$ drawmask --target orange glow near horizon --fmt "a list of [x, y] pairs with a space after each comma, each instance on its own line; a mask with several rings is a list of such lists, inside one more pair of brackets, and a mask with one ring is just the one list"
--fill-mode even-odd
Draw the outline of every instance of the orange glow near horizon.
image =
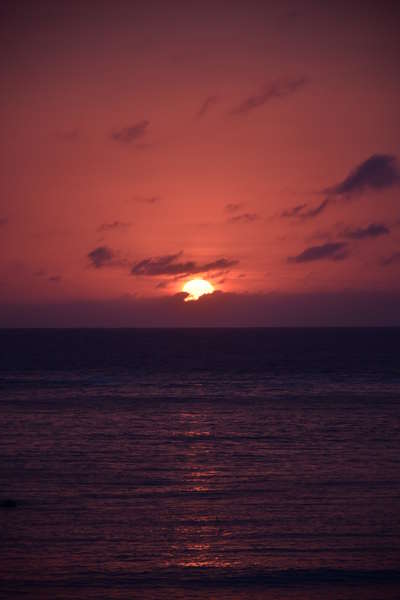
[[194, 300], [198, 300], [202, 296], [206, 294], [210, 294], [214, 292], [214, 288], [211, 283], [206, 280], [202, 279], [193, 279], [184, 284], [182, 291], [190, 295], [186, 299], [185, 297], [185, 302]]

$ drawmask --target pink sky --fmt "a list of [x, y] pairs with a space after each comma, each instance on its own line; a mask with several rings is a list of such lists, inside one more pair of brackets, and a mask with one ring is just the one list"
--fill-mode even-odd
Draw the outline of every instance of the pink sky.
[[0, 224], [0, 304], [57, 305], [61, 303], [117, 301], [125, 297], [145, 298], [173, 296], [193, 274], [206, 277], [219, 291], [247, 296], [257, 294], [336, 294], [344, 291], [400, 293], [400, 62], [399, 9], [394, 2], [266, 2], [54, 2], [4, 2], [1, 9], [2, 117]]

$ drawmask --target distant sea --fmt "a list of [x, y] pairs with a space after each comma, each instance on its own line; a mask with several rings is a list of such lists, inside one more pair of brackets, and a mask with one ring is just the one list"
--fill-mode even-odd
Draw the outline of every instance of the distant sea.
[[[44, 600], [192, 599], [197, 600], [399, 600], [400, 590], [400, 329], [230, 329], [0, 330], [0, 582], [0, 598]], [[15, 508], [3, 506], [6, 498], [16, 502]]]

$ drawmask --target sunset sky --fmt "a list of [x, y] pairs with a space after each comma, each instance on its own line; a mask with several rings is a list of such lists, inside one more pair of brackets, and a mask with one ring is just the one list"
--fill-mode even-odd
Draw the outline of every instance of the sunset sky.
[[[36, 2], [4, 1], [0, 9], [2, 82], [1, 107], [2, 118], [0, 224], [0, 325], [296, 324], [311, 323], [316, 307], [327, 306], [315, 324], [357, 324], [360, 313], [362, 324], [400, 323], [400, 7], [396, 2], [237, 1], [62, 2], [58, 0]], [[183, 303], [182, 286], [194, 276], [211, 281], [218, 293], [193, 303]], [[308, 317], [296, 316], [296, 306], [306, 306]]]

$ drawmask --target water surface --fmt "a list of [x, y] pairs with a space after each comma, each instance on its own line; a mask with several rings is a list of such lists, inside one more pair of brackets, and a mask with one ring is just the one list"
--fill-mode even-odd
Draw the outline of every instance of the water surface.
[[312, 600], [319, 598], [398, 599], [400, 572], [400, 420], [400, 329], [227, 329], [219, 330], [9, 330], [0, 331], [0, 495], [17, 499], [18, 508], [0, 511], [0, 572], [5, 598], [94, 598], [98, 599], [153, 598]]

